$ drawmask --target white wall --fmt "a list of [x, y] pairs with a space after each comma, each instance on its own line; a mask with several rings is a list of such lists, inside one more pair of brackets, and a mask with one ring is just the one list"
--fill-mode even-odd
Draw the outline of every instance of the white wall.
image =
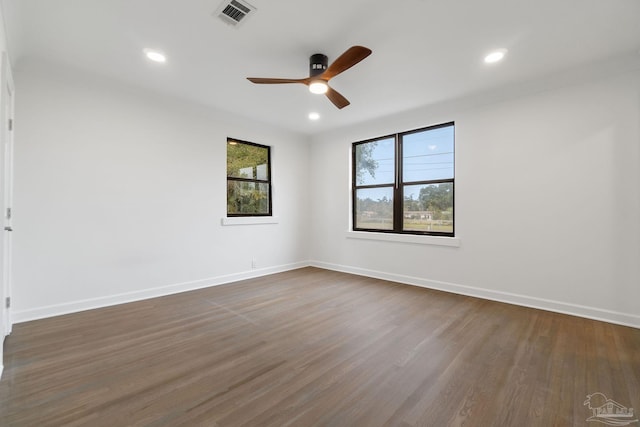
[[[640, 327], [640, 126], [640, 72], [633, 68], [555, 88], [484, 103], [482, 98], [426, 108], [316, 136], [312, 141], [312, 219], [314, 224], [311, 257], [315, 265], [526, 305], [582, 315]], [[458, 248], [363, 240], [347, 238], [350, 210], [350, 150], [351, 142], [454, 120], [456, 127], [456, 235], [461, 240]]]
[[[20, 321], [219, 283], [296, 267], [308, 259], [307, 236], [308, 139], [214, 110], [156, 96], [46, 64], [24, 61], [16, 71], [16, 130], [14, 228], [14, 321]], [[226, 140], [227, 136], [272, 146], [274, 214], [279, 218], [279, 224], [222, 226], [221, 219], [226, 216]], [[252, 269], [251, 262], [255, 257], [258, 269]]]
[[[19, 321], [219, 283], [304, 265], [314, 265], [607, 320], [640, 327], [637, 303], [640, 298], [640, 124], [640, 78], [636, 68], [587, 78], [549, 90], [519, 91], [517, 96], [481, 97], [425, 108], [315, 136], [309, 146], [307, 138], [202, 107], [180, 103], [48, 65], [25, 62], [15, 72], [17, 91], [14, 263], [14, 320]], [[453, 120], [456, 124], [456, 231], [461, 246], [450, 247], [349, 239], [349, 215], [351, 142]], [[225, 141], [228, 136], [273, 146], [275, 214], [281, 219], [278, 225], [222, 226], [219, 221], [225, 214]], [[257, 271], [250, 268], [253, 257], [259, 262]]]

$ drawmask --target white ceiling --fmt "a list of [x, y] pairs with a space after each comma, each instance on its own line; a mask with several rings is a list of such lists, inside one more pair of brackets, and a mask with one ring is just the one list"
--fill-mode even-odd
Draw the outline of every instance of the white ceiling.
[[[116, 79], [129, 84], [208, 105], [305, 134], [310, 134], [423, 106], [533, 80], [610, 58], [637, 55], [640, 49], [640, 0], [323, 0], [249, 0], [258, 10], [237, 29], [228, 25], [212, 14], [222, 2], [218, 0], [2, 0], [13, 66], [18, 67], [25, 58], [57, 63]], [[331, 81], [331, 85], [351, 101], [351, 105], [339, 111], [323, 96], [310, 94], [304, 85], [253, 85], [245, 77], [275, 77], [300, 78], [308, 75], [308, 57], [316, 52], [328, 55], [330, 63], [351, 45], [362, 45], [374, 50], [371, 56]], [[163, 65], [151, 63], [142, 56], [143, 48], [154, 48], [166, 52], [169, 61]], [[489, 66], [483, 63], [483, 56], [494, 48], [507, 48], [509, 53], [503, 62]], [[310, 110], [319, 112], [322, 119], [313, 123], [306, 118]]]

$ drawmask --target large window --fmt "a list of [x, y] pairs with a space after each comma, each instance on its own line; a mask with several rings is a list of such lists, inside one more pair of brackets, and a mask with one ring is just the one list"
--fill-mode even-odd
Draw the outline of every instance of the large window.
[[353, 214], [353, 229], [357, 231], [367, 231], [450, 236], [454, 236], [454, 123], [444, 124], [355, 143], [352, 147], [353, 174], [352, 179]]
[[270, 147], [234, 139], [227, 138], [227, 216], [272, 216], [271, 186]]

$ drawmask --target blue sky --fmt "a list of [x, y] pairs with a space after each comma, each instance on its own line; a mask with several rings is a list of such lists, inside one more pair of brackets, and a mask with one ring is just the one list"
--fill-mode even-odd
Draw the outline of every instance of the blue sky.
[[[403, 181], [408, 182], [454, 178], [454, 126], [447, 126], [426, 131], [408, 134], [403, 136]], [[391, 137], [377, 142], [372, 154], [378, 165], [374, 178], [366, 170], [363, 175], [363, 185], [388, 184], [393, 184], [395, 171], [394, 162], [394, 139]], [[369, 197], [376, 200], [386, 196], [391, 199], [392, 190], [384, 188], [360, 190], [359, 194], [364, 198]], [[414, 191], [404, 196], [412, 195], [415, 200], [418, 196], [420, 187], [416, 186], [406, 187]]]

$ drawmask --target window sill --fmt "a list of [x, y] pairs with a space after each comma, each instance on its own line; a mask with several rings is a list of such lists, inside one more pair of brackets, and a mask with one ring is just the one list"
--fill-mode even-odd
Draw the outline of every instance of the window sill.
[[225, 217], [221, 219], [221, 225], [225, 226], [244, 225], [271, 224], [279, 224], [279, 218], [271, 216], [269, 217]]
[[347, 231], [346, 234], [346, 238], [394, 242], [411, 244], [428, 245], [455, 247], [460, 247], [460, 239], [456, 237], [443, 237], [435, 236], [417, 235], [401, 234], [383, 233], [369, 232]]

